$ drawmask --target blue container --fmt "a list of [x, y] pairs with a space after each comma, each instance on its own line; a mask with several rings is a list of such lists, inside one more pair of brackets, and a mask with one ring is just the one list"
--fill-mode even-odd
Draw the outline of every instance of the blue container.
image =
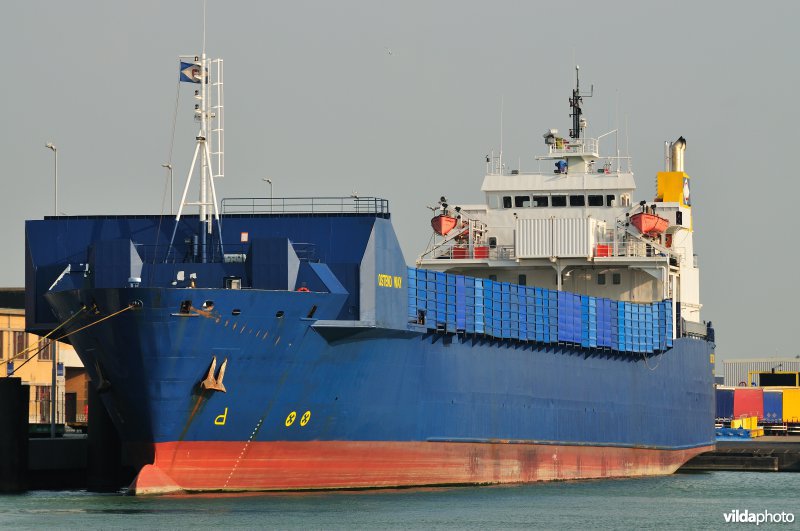
[[765, 390], [763, 394], [763, 411], [764, 415], [763, 420], [764, 423], [782, 423], [783, 411], [783, 391], [778, 390], [774, 391], [769, 390]]
[[716, 420], [729, 420], [733, 418], [734, 396], [734, 389], [722, 389], [718, 388], [715, 390], [716, 408]]

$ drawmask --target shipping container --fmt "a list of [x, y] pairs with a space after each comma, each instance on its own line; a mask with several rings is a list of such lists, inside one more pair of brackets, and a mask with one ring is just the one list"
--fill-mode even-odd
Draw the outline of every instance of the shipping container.
[[780, 390], [765, 390], [763, 397], [763, 423], [783, 423], [783, 406], [783, 392]]
[[734, 416], [734, 389], [726, 388], [716, 388], [715, 392], [716, 408], [716, 419], [721, 420], [731, 420]]
[[763, 418], [763, 390], [759, 388], [736, 388], [734, 392], [734, 418], [754, 416], [758, 417], [759, 419]]
[[783, 411], [782, 413], [784, 422], [793, 423], [800, 423], [800, 389], [795, 388], [793, 389], [783, 389]]

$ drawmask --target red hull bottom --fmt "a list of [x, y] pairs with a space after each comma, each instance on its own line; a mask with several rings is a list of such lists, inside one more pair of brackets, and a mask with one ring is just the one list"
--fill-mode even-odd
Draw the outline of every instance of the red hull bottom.
[[694, 455], [714, 449], [714, 445], [681, 450], [532, 444], [426, 442], [363, 442], [315, 441], [307, 442], [175, 442], [155, 444], [155, 464], [143, 466], [130, 488], [131, 493], [141, 495], [212, 491], [250, 491], [378, 488], [448, 485], [519, 483], [556, 480], [626, 477], [671, 474]]

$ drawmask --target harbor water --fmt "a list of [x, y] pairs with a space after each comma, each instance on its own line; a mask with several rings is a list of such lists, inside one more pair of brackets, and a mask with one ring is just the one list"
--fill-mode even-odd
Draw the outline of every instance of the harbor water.
[[[37, 491], [24, 494], [0, 496], [0, 529], [51, 529], [55, 528], [118, 529], [158, 528], [163, 529], [263, 528], [272, 529], [583, 529], [697, 529], [725, 528], [735, 524], [726, 523], [725, 514], [734, 511], [754, 513], [789, 513], [800, 519], [800, 499], [796, 496], [798, 475], [790, 473], [754, 473], [712, 472], [637, 479], [545, 483], [514, 486], [345, 492], [183, 496], [177, 497], [139, 497], [71, 491]], [[760, 524], [759, 528], [797, 528], [795, 523]]]

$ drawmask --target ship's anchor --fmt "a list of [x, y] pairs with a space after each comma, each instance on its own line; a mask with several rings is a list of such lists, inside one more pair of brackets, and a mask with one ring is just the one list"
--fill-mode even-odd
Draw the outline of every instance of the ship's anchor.
[[207, 375], [200, 385], [203, 390], [211, 390], [215, 391], [226, 392], [226, 388], [223, 384], [223, 380], [227, 363], [227, 357], [222, 363], [220, 367], [219, 374], [216, 379], [214, 375], [216, 370], [216, 356], [212, 356], [212, 361]]

